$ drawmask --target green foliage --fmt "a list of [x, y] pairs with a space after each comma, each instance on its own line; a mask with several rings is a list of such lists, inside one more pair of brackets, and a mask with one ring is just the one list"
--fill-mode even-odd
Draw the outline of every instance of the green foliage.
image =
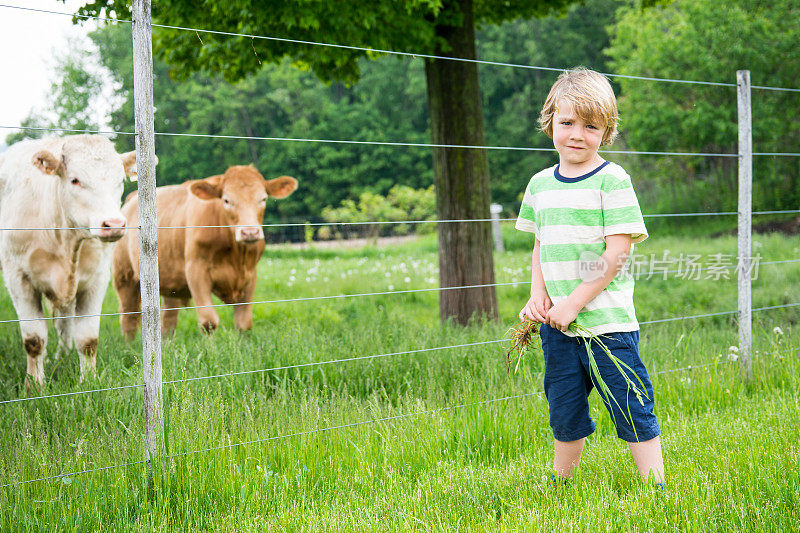
[[[165, 133], [190, 133], [239, 136], [423, 142], [427, 141], [424, 73], [420, 62], [387, 58], [376, 62], [365, 62], [360, 85], [350, 87], [337, 83], [329, 85], [321, 83], [311, 74], [291, 67], [288, 61], [278, 65], [266, 65], [257, 73], [231, 85], [220, 77], [196, 74], [181, 82], [171, 79], [172, 70], [158, 59], [154, 66], [155, 131]], [[300, 191], [284, 200], [270, 203], [266, 220], [318, 220], [321, 209], [368, 191], [383, 195], [398, 181], [413, 187], [424, 187], [433, 181], [428, 149], [385, 146], [367, 146], [324, 143], [182, 137], [159, 135], [155, 142], [160, 158], [157, 173], [159, 185], [171, 184], [221, 173], [230, 165], [254, 163], [267, 178], [288, 174], [300, 181]], [[133, 129], [133, 85], [131, 65], [130, 27], [126, 26], [109, 26], [92, 33], [104, 64], [116, 79], [125, 103], [113, 113], [114, 126], [123, 131]], [[132, 149], [132, 138], [119, 137], [117, 144], [120, 150]]]
[[[725, 355], [739, 335], [734, 315], [642, 325], [640, 346], [654, 385], [668, 480], [667, 493], [655, 493], [639, 480], [627, 447], [616, 438], [613, 424], [596, 393], [589, 398], [597, 429], [588, 439], [577, 481], [566, 491], [548, 489], [546, 484], [552, 465], [552, 439], [541, 385], [543, 362], [537, 346], [517, 375], [509, 371], [500, 343], [479, 344], [502, 338], [528, 295], [530, 247], [497, 255], [498, 283], [521, 282], [498, 288], [502, 322], [456, 328], [438, 321], [436, 291], [255, 305], [254, 330], [244, 335], [233, 330], [232, 308], [221, 307], [222, 325], [210, 339], [198, 331], [195, 311], [182, 311], [175, 337], [163, 340], [164, 381], [223, 374], [215, 379], [164, 384], [171, 453], [188, 455], [168, 459], [168, 476], [156, 505], [148, 504], [143, 464], [137, 464], [0, 490], [0, 531], [148, 531], [193, 530], [400, 531], [420, 529], [484, 531], [593, 530], [648, 531], [793, 531], [800, 517], [800, 443], [790, 428], [800, 426], [800, 360], [797, 349], [799, 307], [754, 312], [754, 382], [746, 385]], [[46, 395], [128, 385], [126, 389], [6, 404], [0, 412], [0, 474], [3, 484], [139, 461], [144, 457], [141, 342], [124, 343], [116, 317], [102, 317], [97, 377], [80, 382], [77, 355], [48, 360]], [[257, 301], [321, 296], [436, 287], [436, 246], [419, 247], [428, 237], [402, 246], [345, 250], [271, 247], [258, 267]], [[736, 281], [655, 279], [636, 281], [637, 315], [641, 321], [729, 310], [736, 307]], [[754, 306], [777, 305], [800, 301], [800, 271], [795, 264], [764, 265], [753, 286]], [[18, 329], [12, 322], [0, 329], [0, 400], [22, 398], [25, 357]], [[737, 240], [677, 237], [647, 239], [637, 250], [660, 257], [665, 250], [702, 254], [735, 253]], [[780, 260], [798, 257], [800, 238], [772, 235], [755, 238], [765, 258]], [[476, 345], [319, 365], [313, 363], [469, 343]], [[0, 320], [16, 318], [7, 292], [0, 288]], [[102, 311], [117, 311], [115, 295], [109, 289]], [[230, 445], [234, 448], [191, 454], [195, 450]], [[230, 372], [269, 369], [273, 371], [223, 376]], [[527, 395], [483, 404], [478, 402]]]
[[[751, 68], [754, 85], [794, 86], [799, 75], [790, 3], [732, 5], [730, 10], [716, 10], [702, 2], [681, 1], [646, 10], [625, 1], [590, 0], [557, 16], [485, 26], [478, 34], [478, 57], [490, 60], [559, 68], [582, 64], [605, 72], [734, 82], [737, 68]], [[176, 69], [156, 61], [156, 131], [367, 141], [429, 142], [423, 63], [418, 59], [386, 57], [359, 63], [360, 82], [355, 85], [320, 83], [312, 73], [293, 68], [290, 59], [278, 65], [264, 64], [258, 72], [232, 85], [215, 75], [195, 74], [180, 83], [173, 79]], [[159, 182], [165, 184], [215, 174], [232, 164], [254, 162], [267, 177], [290, 173], [300, 180], [301, 191], [289, 198], [269, 205], [267, 220], [319, 221], [322, 208], [357, 199], [364, 191], [385, 196], [396, 182], [420, 189], [433, 183], [431, 160], [427, 148], [158, 136]], [[623, 136], [613, 150], [736, 152], [736, 100], [733, 88], [620, 79], [611, 79], [620, 97]], [[733, 210], [736, 203], [736, 159], [638, 156], [610, 156], [633, 174], [642, 207], [646, 213]], [[494, 146], [528, 146], [550, 149], [553, 142], [535, 128], [539, 109], [558, 72], [481, 65], [480, 70], [487, 143]], [[755, 151], [793, 151], [800, 143], [800, 126], [785, 118], [800, 106], [797, 94], [753, 89]], [[532, 172], [555, 163], [555, 153], [489, 150], [492, 200], [513, 211], [519, 206], [519, 194]], [[796, 209], [800, 203], [798, 158], [755, 157], [755, 209]], [[129, 25], [99, 30], [93, 37], [101, 50], [100, 57], [119, 82], [124, 103], [112, 116], [117, 129], [133, 130], [132, 86]], [[132, 137], [119, 138], [119, 149], [132, 149]], [[615, 62], [606, 65], [606, 48]]]
[[[323, 219], [329, 222], [366, 222], [375, 221], [394, 222], [428, 220], [436, 220], [435, 192], [433, 186], [423, 189], [416, 190], [404, 185], [394, 185], [386, 196], [367, 191], [361, 194], [357, 202], [347, 198], [337, 208], [329, 207], [323, 208], [321, 215]], [[388, 225], [382, 224], [365, 225], [367, 237], [373, 238], [381, 234], [387, 235], [392, 234], [401, 235], [412, 231], [416, 233], [426, 233], [435, 229], [435, 224], [427, 224], [415, 225], [412, 230], [407, 224]]]
[[[99, 130], [96, 107], [103, 88], [103, 80], [93, 67], [93, 54], [75, 41], [69, 41], [62, 53], [56, 56], [52, 76], [53, 80], [45, 98], [47, 103], [45, 109], [33, 109], [21, 123], [23, 127], [38, 128], [60, 128], [78, 130]], [[28, 138], [40, 138], [54, 133], [33, 129], [22, 129], [7, 136], [5, 142], [10, 145], [20, 140]]]
[[37, 139], [45, 136], [47, 132], [37, 128], [50, 128], [55, 126], [48, 121], [44, 119], [39, 111], [33, 110], [21, 121], [20, 126], [32, 129], [20, 129], [7, 135], [4, 142], [9, 146], [19, 141], [27, 139]]
[[[388, 57], [360, 63], [361, 82], [351, 87], [341, 83], [323, 84], [310, 73], [293, 68], [289, 60], [277, 65], [264, 64], [257, 73], [231, 85], [218, 76], [195, 74], [180, 82], [173, 80], [175, 69], [156, 59], [154, 86], [156, 132], [344, 140], [429, 143], [425, 79], [422, 60]], [[157, 136], [157, 150], [161, 157], [157, 171], [159, 184], [169, 184], [216, 174], [230, 165], [254, 162], [266, 177], [289, 174], [301, 180], [299, 193], [269, 206], [266, 220], [318, 221], [323, 207], [339, 205], [345, 199], [355, 200], [365, 191], [385, 196], [394, 184], [401, 183], [414, 188], [428, 187], [434, 180], [429, 148]], [[554, 68], [584, 64], [603, 70], [602, 49], [609, 43], [605, 27], [611, 23], [618, 3], [591, 0], [584, 6], [573, 6], [565, 16], [487, 26], [478, 36], [479, 56], [485, 59], [548, 66]], [[537, 113], [557, 72], [481, 66], [487, 144], [552, 148], [551, 140], [536, 130]], [[104, 64], [117, 81], [123, 103], [111, 116], [116, 129], [123, 131], [133, 130], [133, 89], [130, 26], [108, 26], [91, 34]], [[555, 157], [549, 153], [490, 150], [489, 155], [493, 178], [490, 183], [492, 200], [516, 210], [520, 193], [532, 172], [553, 163]], [[124, 135], [117, 140], [119, 150], [133, 150], [133, 139]]]
[[[751, 70], [751, 84], [796, 88], [800, 73], [800, 28], [797, 24], [797, 3], [791, 0], [764, 2], [752, 0], [709, 3], [702, 0], [676, 0], [668, 5], [644, 11], [633, 8], [624, 8], [614, 29], [613, 42], [609, 49], [612, 70], [621, 74], [736, 83], [736, 70]], [[726, 153], [737, 153], [737, 101], [735, 87], [726, 87], [640, 81], [622, 78], [618, 80], [622, 90], [620, 104], [625, 142], [634, 150]], [[689, 210], [731, 210], [737, 204], [736, 158], [705, 158], [644, 159], [637, 165], [660, 189], [660, 210], [674, 210], [677, 204]], [[753, 139], [755, 152], [796, 152], [800, 144], [800, 124], [788, 118], [797, 115], [800, 105], [797, 93], [753, 89]], [[754, 205], [756, 209], [796, 209], [800, 204], [797, 158], [756, 157], [754, 167]]]
[[[401, 0], [389, 2], [323, 2], [263, 0], [208, 1], [198, 10], [193, 2], [182, 0], [162, 0], [152, 5], [152, 18], [156, 23], [297, 40], [338, 44], [349, 46], [432, 54], [438, 47], [448, 51], [447, 41], [437, 36], [436, 27], [460, 25], [461, 19], [458, 2], [441, 0]], [[379, 53], [268, 40], [189, 32], [162, 28], [155, 32], [154, 43], [161, 57], [176, 68], [176, 74], [184, 78], [197, 71], [222, 74], [230, 81], [238, 80], [261, 69], [265, 63], [280, 63], [289, 56], [295, 66], [312, 71], [323, 80], [355, 83], [361, 76], [360, 58], [376, 59]], [[562, 12], [576, 0], [514, 0], [501, 3], [477, 0], [474, 4], [475, 24], [479, 27], [511, 20]], [[81, 7], [78, 13], [90, 15], [107, 14], [130, 19], [129, 4], [122, 0], [95, 0]]]

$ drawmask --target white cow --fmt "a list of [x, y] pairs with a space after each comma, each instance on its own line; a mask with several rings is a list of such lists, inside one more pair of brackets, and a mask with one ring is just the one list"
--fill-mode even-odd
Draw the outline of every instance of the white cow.
[[[30, 388], [30, 380], [43, 384], [48, 328], [48, 321], [44, 319], [43, 297], [49, 300], [56, 318], [98, 314], [109, 282], [112, 243], [123, 236], [126, 220], [120, 210], [125, 174], [134, 175], [136, 152], [118, 155], [109, 139], [94, 135], [78, 135], [70, 137], [18, 142], [0, 156], [0, 265], [20, 323], [23, 343], [27, 356], [27, 372], [26, 387]], [[74, 349], [79, 351], [81, 379], [87, 370], [95, 372], [100, 316], [57, 318], [55, 324], [60, 339], [57, 354]]]

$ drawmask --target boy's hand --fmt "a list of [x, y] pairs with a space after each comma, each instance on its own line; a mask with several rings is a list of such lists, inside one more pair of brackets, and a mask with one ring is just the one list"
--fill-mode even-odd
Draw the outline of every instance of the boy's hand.
[[542, 323], [546, 321], [545, 316], [551, 308], [553, 304], [546, 290], [537, 290], [535, 289], [528, 301], [519, 314], [520, 320], [524, 320], [527, 318]]
[[563, 332], [567, 331], [570, 325], [575, 319], [581, 309], [575, 309], [573, 305], [567, 300], [563, 300], [553, 307], [552, 307], [545, 317], [545, 323], [550, 326]]

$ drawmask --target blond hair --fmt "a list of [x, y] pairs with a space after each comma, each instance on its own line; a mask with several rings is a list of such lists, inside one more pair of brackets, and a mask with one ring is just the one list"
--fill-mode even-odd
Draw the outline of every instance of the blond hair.
[[607, 78], [598, 72], [581, 67], [563, 72], [552, 86], [540, 114], [539, 121], [540, 127], [543, 132], [552, 138], [553, 134], [553, 118], [557, 110], [559, 102], [564, 100], [570, 103], [574, 111], [579, 118], [588, 123], [605, 127], [602, 141], [603, 145], [611, 144], [617, 135], [617, 125], [619, 120], [616, 99], [612, 88]]

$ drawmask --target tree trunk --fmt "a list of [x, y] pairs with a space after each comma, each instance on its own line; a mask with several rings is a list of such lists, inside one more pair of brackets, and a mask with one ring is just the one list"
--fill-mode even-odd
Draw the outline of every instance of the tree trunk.
[[[477, 64], [446, 60], [426, 59], [426, 75], [432, 137], [433, 144], [483, 146], [485, 142], [482, 109], [478, 78]], [[490, 194], [487, 154], [485, 149], [463, 148], [433, 148], [438, 219], [444, 220], [489, 219]], [[493, 250], [489, 222], [452, 222], [438, 224], [440, 281], [441, 287], [446, 287], [494, 284]], [[446, 290], [440, 291], [440, 315], [443, 322], [452, 317], [459, 324], [465, 324], [475, 315], [495, 320], [498, 316], [496, 290], [492, 287]], [[437, 36], [449, 45], [449, 50], [443, 50], [441, 45], [437, 45], [436, 55], [474, 59], [476, 55], [472, 0], [455, 0], [444, 8], [452, 13], [439, 19], [455, 21], [461, 26], [436, 26]]]

